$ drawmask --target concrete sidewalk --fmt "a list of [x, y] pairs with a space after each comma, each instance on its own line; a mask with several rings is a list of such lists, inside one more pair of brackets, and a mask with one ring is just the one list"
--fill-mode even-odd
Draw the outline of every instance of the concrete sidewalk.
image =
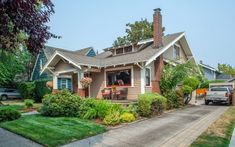
[[42, 147], [42, 146], [30, 140], [18, 135], [1, 128], [0, 129], [0, 147]]
[[217, 119], [221, 114], [225, 112], [228, 108], [227, 106], [208, 106], [202, 105], [199, 106], [188, 108], [165, 114], [159, 117], [152, 118], [141, 122], [136, 123], [120, 128], [108, 131], [108, 132], [92, 137], [75, 142], [63, 146], [66, 147], [75, 147], [79, 146], [84, 147], [95, 146], [99, 147], [114, 146], [126, 147], [131, 146], [135, 147], [150, 146], [157, 146], [172, 147], [177, 146], [184, 147], [188, 146]]

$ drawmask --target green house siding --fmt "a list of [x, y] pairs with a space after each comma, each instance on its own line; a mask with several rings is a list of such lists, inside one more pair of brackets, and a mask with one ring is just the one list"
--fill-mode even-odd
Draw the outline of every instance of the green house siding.
[[41, 71], [40, 67], [40, 63], [41, 61], [43, 66], [46, 64], [47, 60], [46, 56], [45, 56], [44, 52], [40, 52], [38, 56], [38, 58], [35, 64], [35, 66], [34, 70], [32, 74], [32, 79], [33, 81], [36, 80], [48, 79], [52, 79], [52, 76], [49, 74], [44, 73], [40, 75], [40, 69]]

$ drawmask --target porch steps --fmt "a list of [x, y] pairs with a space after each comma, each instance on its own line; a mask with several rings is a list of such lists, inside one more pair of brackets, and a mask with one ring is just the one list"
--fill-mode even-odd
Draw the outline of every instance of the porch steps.
[[125, 106], [127, 106], [131, 104], [137, 104], [137, 101], [135, 100], [111, 100], [112, 103], [119, 104]]

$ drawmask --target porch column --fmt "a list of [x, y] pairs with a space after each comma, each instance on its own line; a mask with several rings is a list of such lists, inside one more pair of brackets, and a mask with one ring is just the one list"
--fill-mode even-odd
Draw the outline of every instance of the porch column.
[[80, 81], [84, 76], [84, 72], [83, 71], [79, 71], [77, 75], [78, 77], [78, 91], [77, 92], [79, 96], [84, 97], [85, 97], [85, 91], [80, 82]]
[[58, 83], [57, 85], [58, 78], [56, 74], [53, 74], [53, 89], [52, 93], [54, 94], [58, 92]]
[[141, 83], [140, 81], [141, 89], [141, 94], [144, 94], [145, 92], [145, 68], [143, 68], [143, 70], [142, 68], [140, 72], [141, 76]]

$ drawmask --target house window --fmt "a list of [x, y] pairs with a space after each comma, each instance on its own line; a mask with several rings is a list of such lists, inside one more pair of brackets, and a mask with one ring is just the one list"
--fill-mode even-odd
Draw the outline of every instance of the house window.
[[58, 84], [57, 82], [58, 86], [57, 84], [58, 88], [59, 89], [67, 89], [72, 90], [72, 85], [71, 78], [58, 78]]
[[131, 86], [131, 69], [126, 69], [124, 70], [110, 71], [106, 72], [106, 85], [109, 86], [115, 85], [118, 86]]
[[151, 69], [147, 68], [145, 70], [145, 86], [150, 86], [150, 80], [151, 82], [150, 75], [150, 70]]
[[124, 48], [125, 53], [133, 52], [132, 51], [132, 46], [131, 46]]
[[174, 45], [173, 52], [173, 58], [175, 59], [179, 59], [180, 57], [180, 47], [176, 45]]
[[119, 54], [123, 54], [123, 48], [118, 48], [120, 49], [116, 49], [116, 54], [118, 55]]
[[67, 88], [67, 79], [61, 79], [61, 89], [63, 89]]

